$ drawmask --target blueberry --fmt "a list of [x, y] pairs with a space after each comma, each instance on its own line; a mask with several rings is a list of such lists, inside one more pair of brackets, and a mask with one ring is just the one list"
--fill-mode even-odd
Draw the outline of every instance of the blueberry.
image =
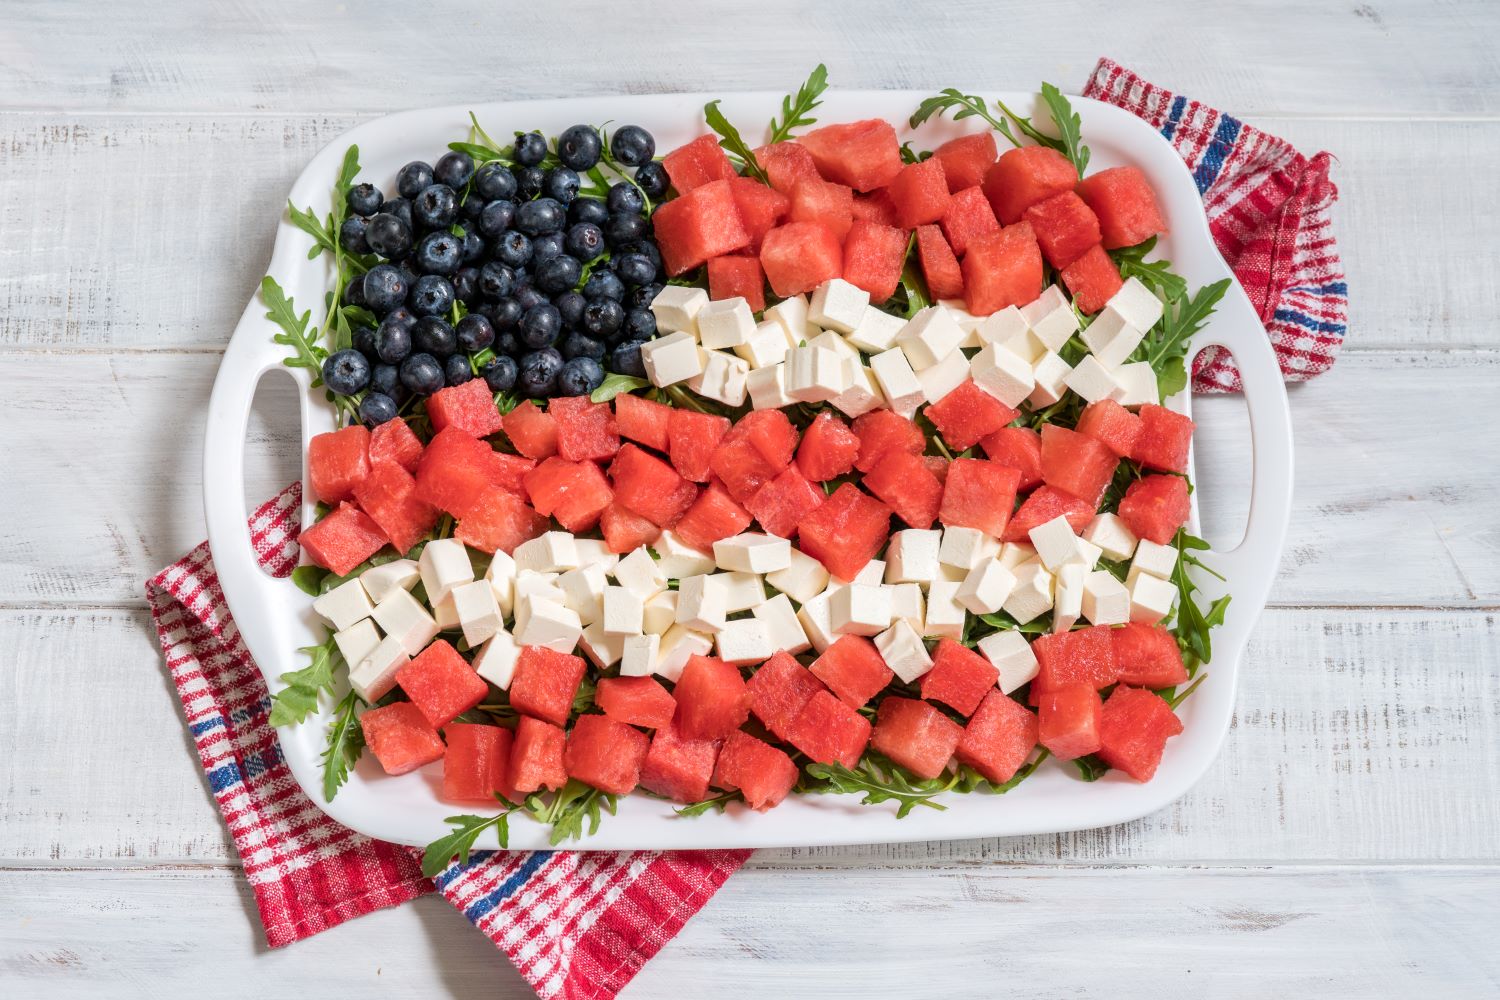
[[548, 296], [538, 289], [528, 284], [519, 284], [510, 297], [515, 300], [524, 312], [536, 306], [549, 303]]
[[570, 360], [577, 357], [589, 357], [599, 361], [603, 360], [606, 350], [604, 343], [583, 333], [573, 332], [565, 337], [560, 346], [560, 350], [564, 358]]
[[411, 332], [413, 345], [416, 351], [433, 355], [440, 358], [445, 358], [456, 351], [458, 344], [455, 330], [444, 319], [434, 316], [427, 316], [418, 320]]
[[364, 275], [354, 275], [343, 288], [342, 301], [345, 305], [358, 307], [362, 307], [366, 304], [363, 292]]
[[574, 396], [582, 396], [593, 392], [604, 380], [604, 371], [598, 359], [580, 356], [567, 361], [563, 366], [557, 377], [556, 391], [557, 395]]
[[569, 290], [555, 297], [553, 303], [559, 311], [564, 327], [576, 327], [581, 321], [587, 301], [579, 292]]
[[418, 317], [404, 304], [384, 315], [384, 322], [389, 322], [403, 326], [409, 331]]
[[520, 360], [519, 369], [519, 380], [523, 393], [532, 398], [547, 398], [553, 394], [558, 374], [563, 366], [563, 360], [559, 352], [551, 347], [525, 354]]
[[610, 213], [615, 214], [639, 214], [644, 211], [645, 205], [642, 193], [634, 185], [623, 183], [612, 186], [607, 197], [607, 206]]
[[401, 259], [412, 249], [413, 233], [410, 223], [397, 214], [383, 211], [371, 219], [367, 224], [364, 235], [368, 247], [381, 256], [390, 260]]
[[458, 271], [462, 258], [462, 240], [445, 231], [431, 232], [420, 241], [414, 256], [415, 262], [420, 270], [428, 274], [450, 275]]
[[647, 197], [654, 200], [659, 199], [667, 192], [670, 181], [669, 177], [663, 165], [657, 161], [652, 161], [643, 164], [637, 168], [634, 177], [636, 183]]
[[322, 367], [322, 379], [329, 389], [340, 395], [351, 395], [362, 390], [368, 385], [370, 374], [370, 363], [358, 350], [346, 349], [334, 353], [325, 360]]
[[386, 199], [382, 204], [379, 213], [395, 215], [403, 221], [409, 230], [413, 228], [413, 219], [410, 201], [406, 198], [400, 197]]
[[541, 167], [534, 166], [518, 166], [514, 171], [517, 187], [517, 198], [523, 201], [533, 199], [541, 192], [545, 178], [545, 174]]
[[497, 332], [514, 329], [518, 325], [524, 310], [521, 305], [512, 298], [502, 298], [481, 308], [481, 314], [486, 317]]
[[620, 343], [610, 351], [608, 363], [610, 370], [620, 374], [643, 378], [647, 376], [641, 356], [642, 341], [631, 340]]
[[561, 317], [558, 309], [550, 303], [545, 303], [528, 308], [522, 318], [518, 328], [521, 341], [528, 347], [535, 349], [546, 347], [555, 342], [561, 330]]
[[454, 329], [458, 344], [465, 352], [475, 353], [489, 347], [494, 341], [495, 333], [493, 327], [487, 318], [477, 313], [470, 313], [461, 318]]
[[366, 239], [367, 221], [363, 218], [356, 216], [345, 219], [340, 228], [339, 239], [344, 249], [357, 254], [366, 254], [370, 249]]
[[461, 354], [454, 354], [444, 362], [444, 371], [445, 381], [448, 386], [460, 385], [471, 380], [473, 376], [472, 368], [468, 358]]
[[409, 391], [417, 395], [428, 395], [441, 389], [444, 384], [444, 375], [441, 365], [431, 354], [417, 353], [407, 357], [400, 365], [400, 380]]
[[626, 125], [616, 130], [610, 141], [610, 147], [614, 159], [624, 166], [640, 166], [651, 161], [655, 151], [654, 137], [642, 127], [634, 125]]
[[502, 355], [492, 359], [483, 366], [480, 373], [490, 390], [497, 393], [508, 392], [515, 386], [518, 374], [518, 366], [514, 358]]
[[623, 300], [625, 292], [624, 284], [615, 273], [606, 269], [596, 268], [590, 274], [582, 289], [584, 296], [590, 300], [604, 298], [611, 299], [618, 303]]
[[648, 233], [648, 222], [643, 216], [636, 214], [612, 214], [603, 227], [606, 238], [611, 246], [617, 246], [642, 239]]
[[472, 264], [478, 261], [485, 255], [486, 245], [484, 241], [478, 234], [471, 232], [466, 232], [463, 238], [461, 255], [461, 259], [464, 264]]
[[496, 260], [483, 265], [479, 273], [479, 291], [485, 298], [500, 299], [510, 295], [515, 285], [515, 275], [512, 268]]
[[418, 228], [429, 231], [448, 228], [457, 219], [457, 197], [453, 189], [443, 184], [433, 184], [421, 191], [413, 201], [413, 214]]
[[621, 329], [623, 339], [630, 340], [645, 340], [653, 338], [657, 331], [656, 321], [653, 313], [649, 309], [635, 308], [625, 310], [625, 319]]
[[503, 234], [495, 245], [494, 250], [495, 260], [512, 268], [523, 268], [532, 259], [532, 242], [524, 233], [511, 231]]
[[350, 188], [346, 196], [346, 204], [350, 212], [355, 215], [368, 217], [380, 210], [383, 198], [380, 192], [374, 185], [367, 183], [361, 183]]
[[582, 266], [578, 260], [566, 254], [560, 254], [541, 263], [536, 269], [535, 278], [538, 288], [550, 294], [557, 294], [575, 287], [582, 274]]
[[561, 230], [566, 220], [566, 214], [562, 205], [555, 198], [543, 197], [532, 201], [522, 203], [517, 209], [514, 226], [529, 237]]
[[484, 205], [476, 226], [480, 234], [493, 240], [502, 236], [509, 228], [514, 217], [516, 204], [508, 200], [494, 200]]
[[470, 224], [477, 223], [487, 202], [476, 193], [472, 192], [462, 198], [459, 204], [459, 215], [461, 219]]
[[378, 315], [384, 315], [402, 304], [406, 299], [409, 287], [405, 277], [396, 267], [382, 264], [373, 268], [366, 274], [363, 284], [363, 295], [367, 306]]
[[453, 284], [447, 279], [436, 275], [425, 275], [418, 279], [408, 297], [409, 307], [419, 316], [447, 316], [453, 307], [455, 296]]
[[462, 268], [456, 273], [453, 279], [453, 285], [455, 298], [471, 307], [477, 303], [480, 298], [479, 287], [479, 269], [471, 266]]
[[466, 152], [450, 151], [442, 156], [437, 162], [434, 168], [434, 175], [439, 183], [444, 184], [453, 189], [457, 190], [467, 185], [474, 173], [474, 161]]
[[533, 267], [565, 252], [565, 235], [559, 232], [545, 234], [535, 237], [532, 241], [532, 263]]
[[412, 342], [412, 332], [410, 326], [399, 322], [393, 322], [388, 318], [377, 328], [375, 341], [378, 358], [388, 364], [397, 364], [404, 360], [411, 352]]
[[559, 160], [566, 166], [578, 171], [586, 171], [597, 165], [601, 157], [602, 143], [598, 131], [590, 126], [581, 124], [570, 127], [559, 136], [557, 142], [557, 152]]
[[414, 161], [401, 168], [397, 175], [397, 188], [401, 196], [408, 199], [413, 199], [424, 189], [434, 183], [435, 177], [432, 167], [427, 163], [420, 161]]
[[515, 177], [505, 165], [498, 161], [489, 161], [479, 167], [473, 178], [473, 190], [488, 202], [496, 200], [508, 200], [516, 195], [516, 184]]
[[616, 248], [619, 254], [639, 253], [647, 257], [652, 263], [655, 269], [660, 272], [663, 266], [660, 251], [655, 242], [648, 238], [625, 243]]
[[585, 309], [582, 321], [582, 327], [590, 336], [600, 339], [608, 339], [622, 327], [625, 319], [625, 311], [618, 301], [608, 298], [598, 298], [589, 302]]
[[578, 259], [585, 262], [595, 259], [605, 251], [603, 231], [597, 226], [591, 223], [576, 223], [568, 230], [564, 245], [566, 252]]
[[512, 357], [517, 357], [526, 351], [514, 331], [504, 331], [497, 334], [493, 349], [496, 354], [501, 354]]
[[643, 286], [652, 282], [656, 275], [656, 268], [648, 256], [638, 253], [632, 253], [612, 258], [613, 268], [618, 277], [628, 286]]
[[601, 226], [607, 220], [609, 212], [604, 202], [599, 199], [591, 197], [581, 197], [576, 199], [568, 206], [568, 223], [575, 224], [586, 222]]
[[623, 303], [628, 309], [635, 308], [649, 310], [652, 302], [663, 286], [654, 282], [649, 284], [640, 286], [629, 290]]
[[577, 196], [581, 184], [578, 172], [565, 166], [559, 166], [547, 171], [542, 190], [545, 195], [566, 206]]
[[372, 368], [369, 388], [374, 393], [380, 393], [398, 400], [406, 396], [406, 389], [401, 383], [399, 377], [399, 369], [395, 364], [375, 364]]
[[515, 162], [523, 166], [534, 166], [541, 163], [547, 154], [547, 144], [545, 139], [539, 132], [517, 133], [514, 145], [513, 156]]
[[408, 288], [414, 286], [418, 276], [413, 260], [410, 256], [398, 262], [393, 262], [393, 266], [397, 268]]
[[368, 426], [377, 426], [396, 418], [398, 413], [398, 407], [394, 399], [383, 393], [371, 392], [361, 401], [358, 411], [361, 421]]
[[368, 359], [374, 359], [377, 355], [375, 340], [375, 328], [364, 324], [358, 324], [352, 328], [351, 337], [353, 349], [358, 351]]

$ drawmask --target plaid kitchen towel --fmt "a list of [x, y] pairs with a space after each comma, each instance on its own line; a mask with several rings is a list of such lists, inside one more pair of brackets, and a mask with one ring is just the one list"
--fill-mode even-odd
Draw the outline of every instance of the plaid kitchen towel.
[[[500, 948], [543, 999], [574, 1000], [613, 997], [750, 855], [748, 851], [682, 852], [580, 852], [558, 851], [476, 853], [468, 864], [454, 864], [434, 881], [420, 875], [421, 850], [376, 841], [333, 822], [301, 791], [284, 760], [269, 718], [269, 691], [229, 615], [206, 542], [147, 582], [146, 593], [163, 651], [212, 792], [233, 837], [271, 946], [288, 944], [362, 914], [437, 890]], [[297, 565], [301, 490], [295, 483], [256, 510], [249, 523], [261, 565], [281, 577]]]
[[[1186, 161], [1201, 194], [1215, 242], [1260, 315], [1287, 381], [1307, 380], [1331, 368], [1346, 333], [1347, 286], [1330, 223], [1330, 210], [1339, 193], [1328, 177], [1332, 157], [1324, 151], [1308, 158], [1285, 141], [1244, 124], [1230, 115], [1151, 84], [1107, 58], [1099, 60], [1083, 95], [1122, 107], [1156, 127]], [[1194, 392], [1238, 391], [1241, 379], [1231, 357], [1216, 347], [1200, 352], [1194, 366]]]

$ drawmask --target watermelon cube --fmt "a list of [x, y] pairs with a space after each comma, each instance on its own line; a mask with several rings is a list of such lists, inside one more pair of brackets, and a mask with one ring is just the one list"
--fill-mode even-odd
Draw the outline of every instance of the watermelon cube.
[[568, 776], [609, 794], [626, 795], [636, 788], [650, 741], [646, 735], [628, 725], [612, 720], [604, 715], [590, 714], [579, 717], [568, 735], [564, 755], [564, 765]]
[[692, 739], [682, 735], [673, 725], [657, 730], [652, 737], [638, 782], [649, 791], [680, 803], [692, 803], [706, 798], [719, 750], [719, 741]]
[[944, 488], [938, 517], [947, 527], [971, 527], [997, 538], [1002, 536], [1013, 511], [1020, 475], [1017, 471], [983, 459], [955, 459], [950, 465]]
[[561, 727], [524, 715], [519, 718], [511, 754], [508, 777], [511, 786], [520, 797], [545, 788], [560, 789], [566, 785], [568, 777], [565, 762], [566, 734]]
[[864, 477], [863, 486], [888, 506], [909, 528], [929, 529], [940, 510], [945, 486], [928, 467], [923, 457], [897, 451], [889, 453]]
[[764, 277], [758, 257], [752, 256], [728, 255], [710, 259], [707, 263], [707, 271], [710, 297], [716, 301], [738, 297], [744, 298], [752, 312], [760, 312], [765, 308]]
[[1041, 430], [1041, 458], [1043, 479], [1048, 485], [1072, 495], [1096, 507], [1113, 478], [1119, 459], [1107, 446], [1092, 437], [1054, 424], [1047, 424]]
[[936, 403], [928, 406], [925, 412], [953, 451], [965, 451], [985, 437], [1004, 427], [1018, 416], [1019, 412], [978, 387], [971, 378], [966, 380]]
[[976, 185], [964, 189], [954, 194], [940, 222], [942, 230], [954, 253], [961, 257], [966, 251], [969, 244], [979, 237], [999, 231], [1001, 227], [995, 217], [992, 209], [981, 188]]
[[887, 190], [882, 188], [866, 194], [855, 194], [853, 206], [853, 216], [856, 221], [867, 221], [890, 227], [897, 227], [896, 210]]
[[612, 458], [620, 448], [620, 438], [613, 412], [608, 403], [594, 403], [586, 396], [552, 398], [548, 408], [557, 425], [557, 453], [563, 459], [571, 462], [590, 461], [606, 461]]
[[766, 532], [790, 539], [795, 535], [802, 520], [825, 502], [825, 493], [806, 479], [797, 467], [787, 467], [777, 478], [766, 484], [744, 506]]
[[727, 738], [719, 754], [712, 778], [713, 786], [727, 790], [738, 790], [750, 808], [764, 812], [779, 804], [791, 790], [799, 776], [798, 768], [784, 751], [746, 733], [736, 731]]
[[981, 442], [981, 446], [987, 456], [996, 464], [1015, 469], [1021, 474], [1017, 491], [1027, 491], [1042, 481], [1041, 466], [1040, 435], [1037, 431], [1023, 427], [1005, 427], [986, 436]]
[[877, 409], [857, 417], [853, 423], [853, 431], [860, 443], [858, 456], [855, 465], [861, 472], [870, 472], [888, 453], [899, 452], [920, 456], [927, 446], [925, 436], [913, 421], [887, 409]]
[[783, 193], [752, 178], [736, 177], [730, 179], [731, 191], [744, 226], [749, 236], [748, 250], [757, 252], [765, 234], [785, 219], [790, 209], [790, 194]]
[[488, 685], [448, 641], [438, 638], [396, 672], [396, 682], [434, 728], [445, 726], [460, 714], [473, 708], [482, 702], [488, 691]]
[[[456, 427], [449, 427], [434, 436], [423, 453], [416, 476], [418, 497], [430, 504], [461, 518], [467, 515], [489, 488], [496, 485], [509, 487], [509, 465], [501, 463], [496, 452], [485, 442]], [[505, 456], [513, 461], [526, 462], [513, 456]], [[521, 492], [518, 481], [512, 492]]]
[[674, 188], [682, 195], [711, 182], [733, 178], [738, 175], [714, 134], [705, 134], [665, 155], [662, 161]]
[[885, 545], [889, 535], [891, 510], [886, 504], [864, 493], [851, 483], [844, 483], [822, 504], [803, 518], [798, 528], [799, 543], [803, 552], [819, 560], [834, 577], [851, 581]]
[[755, 148], [754, 153], [758, 162], [766, 173], [772, 189], [789, 196], [803, 177], [820, 177], [812, 156], [805, 147], [789, 140]]
[[963, 262], [962, 274], [966, 307], [972, 315], [985, 316], [1008, 306], [1028, 304], [1040, 295], [1042, 280], [1042, 256], [1034, 233], [1029, 224], [1021, 222], [970, 240]]
[[803, 178], [798, 184], [791, 196], [787, 217], [788, 223], [818, 223], [828, 228], [839, 241], [843, 240], [852, 225], [853, 191], [847, 186], [813, 178]]
[[714, 657], [691, 655], [676, 683], [673, 696], [677, 704], [673, 725], [677, 732], [687, 739], [716, 740], [724, 738], [747, 720], [753, 698], [738, 668]]
[[[698, 488], [685, 480], [666, 462], [628, 443], [622, 447], [610, 467], [610, 475], [615, 491], [615, 499], [628, 510], [644, 517], [660, 528], [668, 528], [677, 522], [696, 498]], [[684, 412], [673, 409], [673, 414]]]
[[1111, 249], [1136, 245], [1150, 237], [1168, 231], [1161, 215], [1154, 192], [1144, 174], [1137, 167], [1125, 166], [1103, 170], [1084, 179], [1077, 184], [1077, 192], [1097, 216], [1104, 248]]
[[1173, 475], [1149, 475], [1131, 484], [1119, 504], [1118, 514], [1136, 536], [1163, 545], [1170, 544], [1179, 529], [1185, 525], [1190, 513], [1190, 498], [1186, 479]]
[[355, 498], [359, 505], [377, 524], [399, 553], [406, 553], [432, 529], [440, 515], [437, 509], [417, 496], [417, 481], [399, 463], [378, 462], [355, 488]]
[[558, 453], [558, 433], [556, 421], [552, 414], [541, 409], [531, 400], [525, 400], [502, 417], [504, 432], [520, 454], [537, 462]]
[[686, 409], [673, 409], [668, 427], [669, 456], [673, 466], [683, 478], [700, 483], [708, 482], [711, 472], [711, 459], [720, 441], [732, 424], [727, 418]]
[[779, 651], [757, 668], [745, 684], [751, 695], [750, 711], [766, 728], [780, 739], [786, 740], [792, 723], [815, 693], [826, 690], [818, 679], [787, 652]]
[[308, 443], [308, 463], [309, 481], [314, 497], [326, 504], [333, 505], [353, 497], [355, 488], [369, 472], [368, 448], [371, 437], [370, 431], [362, 425], [355, 424], [336, 431], [315, 435]]
[[673, 408], [661, 403], [623, 392], [614, 398], [616, 425], [620, 436], [663, 452], [668, 450], [668, 427]]
[[1102, 717], [1102, 704], [1096, 690], [1086, 684], [1070, 684], [1041, 695], [1039, 702], [1038, 740], [1059, 760], [1065, 761], [1096, 752], [1101, 748], [1100, 732]]
[[750, 237], [741, 220], [729, 180], [711, 180], [674, 200], [658, 205], [652, 217], [654, 235], [668, 275], [676, 276], [697, 267], [710, 259], [748, 246]]
[[964, 296], [964, 273], [955, 254], [938, 225], [923, 225], [916, 228], [917, 252], [930, 299], [949, 299]]
[[810, 698], [788, 727], [786, 740], [813, 761], [821, 763], [839, 763], [848, 768], [856, 767], [869, 742], [872, 726], [865, 717], [827, 691], [819, 691]]
[[868, 292], [873, 303], [880, 303], [890, 298], [898, 286], [907, 253], [908, 235], [901, 229], [857, 218], [851, 225], [843, 244], [843, 276], [846, 281]]
[[660, 536], [660, 529], [650, 521], [625, 507], [618, 502], [613, 502], [601, 515], [600, 528], [609, 551], [619, 554], [627, 553], [642, 545], [650, 545]]
[[998, 690], [990, 690], [971, 716], [956, 750], [959, 761], [972, 768], [993, 784], [1002, 785], [1011, 780], [1030, 756], [1038, 740], [1038, 717], [1018, 702]]
[[955, 193], [981, 184], [986, 173], [997, 159], [997, 149], [993, 131], [986, 131], [957, 137], [941, 144], [934, 151], [933, 158], [942, 162], [950, 192]]
[[[779, 410], [755, 411], [729, 430], [720, 440], [710, 460], [711, 472], [718, 477], [736, 500], [742, 503], [751, 499], [763, 485], [775, 478], [790, 464], [792, 451], [787, 448], [784, 461], [779, 449], [768, 457], [753, 438], [755, 428], [747, 427], [747, 417], [765, 413], [786, 422], [786, 416]], [[787, 422], [792, 448], [796, 443], [796, 432]]]
[[705, 553], [711, 553], [714, 542], [743, 532], [751, 522], [751, 515], [717, 482], [701, 491], [692, 505], [675, 526], [675, 532], [682, 542]]
[[1142, 431], [1136, 441], [1131, 457], [1147, 467], [1169, 472], [1186, 473], [1190, 444], [1194, 423], [1190, 418], [1155, 404], [1144, 404], [1138, 411], [1142, 424]]
[[924, 699], [945, 704], [967, 717], [972, 715], [988, 692], [996, 689], [998, 671], [987, 659], [950, 638], [942, 638], [933, 652], [933, 668], [921, 677], [921, 692]]
[[1110, 632], [1120, 683], [1155, 689], [1171, 687], [1188, 681], [1188, 674], [1183, 661], [1180, 647], [1172, 633], [1164, 627], [1131, 622]]
[[1183, 732], [1183, 724], [1166, 701], [1151, 691], [1121, 685], [1114, 690], [1104, 704], [1100, 718], [1098, 754], [1107, 764], [1124, 772], [1137, 781], [1145, 782], [1153, 777], [1159, 765], [1167, 739]]
[[556, 456], [547, 459], [525, 476], [525, 489], [538, 513], [555, 517], [564, 528], [575, 533], [587, 531], [595, 526], [614, 498], [608, 482], [598, 466], [592, 461], [571, 462]]
[[995, 164], [987, 170], [982, 183], [983, 189], [1001, 223], [1008, 226], [1019, 221], [1028, 207], [1055, 195], [1073, 189], [1078, 180], [1077, 172], [1071, 162], [1056, 150], [1040, 146], [1029, 146], [1009, 150], [1000, 156]]
[[905, 164], [886, 190], [895, 206], [899, 226], [910, 230], [919, 225], [934, 223], [943, 217], [949, 206], [950, 194], [941, 159], [933, 157], [926, 160]]
[[924, 701], [895, 696], [884, 699], [878, 709], [871, 741], [871, 747], [921, 779], [930, 780], [941, 775], [953, 756], [964, 730], [936, 708]]
[[923, 455], [922, 460], [928, 470], [938, 479], [939, 483], [945, 485], [950, 464], [949, 460], [941, 456]]
[[426, 409], [434, 431], [439, 432], [449, 426], [458, 427], [474, 437], [482, 438], [500, 431], [503, 426], [503, 418], [499, 412], [492, 393], [483, 379], [476, 378], [458, 385], [438, 390], [426, 399]]
[[1117, 456], [1126, 457], [1130, 455], [1141, 432], [1143, 425], [1141, 418], [1111, 399], [1105, 398], [1086, 406], [1082, 412], [1075, 427], [1077, 432], [1088, 436], [1102, 443]]
[[1118, 681], [1118, 667], [1115, 659], [1111, 631], [1108, 626], [1092, 626], [1067, 632], [1042, 635], [1032, 642], [1031, 648], [1038, 662], [1038, 672], [1032, 683], [1032, 694], [1056, 690], [1071, 684], [1084, 684], [1097, 691]]
[[607, 716], [621, 723], [655, 729], [669, 725], [676, 710], [676, 702], [671, 693], [653, 677], [645, 676], [602, 677], [598, 682], [594, 701]]
[[855, 709], [862, 707], [889, 684], [894, 675], [872, 641], [864, 636], [843, 635], [825, 650], [810, 667], [811, 673], [825, 684], [841, 701]]
[[372, 466], [380, 461], [392, 461], [411, 473], [416, 472], [423, 448], [420, 441], [404, 419], [397, 418], [378, 425], [371, 432], [368, 447], [368, 458]]
[[1095, 513], [1096, 507], [1062, 491], [1045, 485], [1035, 489], [1015, 512], [1006, 530], [1001, 536], [1001, 541], [1028, 542], [1030, 530], [1063, 515], [1075, 534], [1084, 531]]
[[347, 575], [387, 543], [386, 535], [373, 520], [354, 505], [344, 502], [313, 525], [301, 532], [299, 539], [301, 547], [315, 563], [341, 576]]
[[561, 726], [565, 725], [570, 715], [575, 697], [586, 670], [586, 663], [582, 658], [539, 646], [524, 646], [520, 653], [509, 690], [510, 704], [517, 712]]
[[447, 801], [495, 806], [497, 792], [511, 803], [520, 804], [521, 798], [509, 784], [508, 773], [514, 734], [511, 730], [492, 725], [451, 723], [443, 731], [447, 745], [443, 760], [442, 798]]
[[820, 174], [825, 178], [865, 192], [888, 185], [900, 173], [902, 165], [896, 133], [891, 124], [883, 119], [869, 119], [851, 123], [824, 126], [800, 136], [797, 141], [810, 152]]
[[817, 414], [804, 432], [796, 453], [796, 461], [799, 471], [808, 479], [815, 482], [825, 482], [847, 473], [852, 469], [859, 452], [860, 440], [841, 419], [825, 411]]
[[1025, 210], [1023, 217], [1031, 225], [1044, 257], [1051, 266], [1058, 269], [1066, 268], [1099, 242], [1100, 237], [1097, 217], [1075, 192], [1068, 190], [1032, 205]]
[[1091, 314], [1102, 309], [1123, 284], [1119, 269], [1100, 244], [1095, 244], [1062, 270], [1061, 277], [1074, 298], [1075, 303], [1081, 312]]
[[766, 460], [779, 469], [783, 469], [791, 463], [798, 445], [798, 432], [784, 412], [780, 410], [761, 410], [750, 412], [741, 417], [724, 439], [743, 437], [752, 443], [757, 450]]
[[398, 775], [407, 773], [444, 756], [445, 746], [437, 731], [414, 704], [409, 702], [398, 702], [370, 709], [359, 718], [365, 742], [387, 774]]
[[471, 507], [467, 514], [459, 520], [454, 535], [469, 547], [492, 554], [498, 551], [510, 554], [520, 544], [538, 536], [547, 530], [549, 523], [547, 518], [536, 511], [514, 493], [497, 486], [490, 486]]
[[760, 251], [760, 261], [768, 282], [777, 296], [785, 298], [811, 291], [824, 282], [842, 274], [842, 249], [840, 237], [831, 229], [819, 222], [789, 222], [767, 233], [763, 239]]

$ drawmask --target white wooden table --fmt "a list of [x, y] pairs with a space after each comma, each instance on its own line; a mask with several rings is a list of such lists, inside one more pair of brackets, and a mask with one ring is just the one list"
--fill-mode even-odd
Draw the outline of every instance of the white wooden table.
[[[236, 4], [217, 0], [3, 3], [0, 16], [0, 499], [10, 525], [0, 536], [0, 997], [160, 997], [207, 989], [226, 995], [529, 995], [504, 958], [438, 898], [371, 915], [276, 953], [264, 947], [249, 893], [184, 731], [142, 600], [142, 580], [200, 539], [199, 420], [224, 341], [263, 269], [285, 189], [312, 152], [358, 119], [409, 106], [594, 92], [789, 88], [821, 59], [841, 87], [1028, 87], [1045, 78], [1077, 91], [1099, 53], [1338, 160], [1338, 229], [1353, 298], [1349, 345], [1330, 376], [1292, 391], [1299, 449], [1296, 509], [1279, 582], [1250, 647], [1232, 735], [1207, 779], [1174, 807], [1123, 827], [1056, 836], [867, 848], [762, 852], [641, 975], [628, 996], [805, 995], [1494, 996], [1500, 989], [1500, 589], [1500, 285], [1494, 176], [1500, 157], [1500, 7], [1483, 1], [1209, 5], [959, 4], [766, 2], [711, 11], [708, 4]], [[1241, 403], [1217, 398], [1201, 404], [1204, 509], [1211, 536], [1232, 541], [1244, 514], [1233, 495], [1249, 470]], [[296, 474], [288, 388], [264, 389], [249, 491], [259, 500]]]

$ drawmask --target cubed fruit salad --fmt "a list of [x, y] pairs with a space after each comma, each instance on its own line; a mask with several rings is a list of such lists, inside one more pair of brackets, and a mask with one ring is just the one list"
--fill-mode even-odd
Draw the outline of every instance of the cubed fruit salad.
[[[1200, 681], [1229, 598], [1206, 602], [1193, 581], [1205, 543], [1189, 535], [1192, 420], [1165, 404], [1185, 387], [1188, 341], [1211, 313], [1224, 283], [1191, 293], [1166, 261], [1147, 259], [1166, 224], [1145, 176], [1128, 165], [1087, 173], [1088, 152], [1066, 98], [1044, 86], [1054, 130], [952, 90], [923, 103], [909, 125], [944, 112], [996, 125], [918, 152], [885, 120], [819, 124], [811, 117], [826, 82], [820, 66], [754, 149], [711, 103], [708, 133], [658, 158], [648, 132], [574, 127], [552, 141], [528, 131], [501, 147], [478, 126], [436, 163], [403, 167], [390, 195], [357, 180], [352, 150], [327, 225], [305, 216], [341, 269], [323, 347], [268, 285], [268, 305], [289, 317], [297, 364], [320, 369], [344, 426], [311, 439], [307, 466], [318, 518], [300, 537], [309, 562], [295, 572], [331, 635], [276, 697], [275, 722], [294, 724], [347, 685], [333, 712], [324, 794], [332, 798], [365, 748], [387, 774], [441, 770], [429, 787], [447, 802], [493, 804], [494, 815], [461, 817], [427, 855], [432, 872], [515, 812], [553, 825], [554, 843], [581, 833], [634, 790], [677, 803], [679, 813], [774, 808], [791, 794], [862, 793], [866, 802], [944, 809], [950, 792], [1007, 792], [1052, 756], [1085, 779], [1150, 780], [1181, 723], [1174, 710]], [[1000, 153], [995, 135], [1039, 139]]]

